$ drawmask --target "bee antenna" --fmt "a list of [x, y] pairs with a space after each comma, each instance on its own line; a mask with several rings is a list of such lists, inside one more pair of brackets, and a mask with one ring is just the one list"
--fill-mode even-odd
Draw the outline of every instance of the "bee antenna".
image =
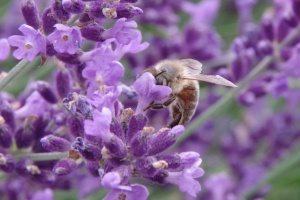
[[162, 71], [156, 75], [155, 74], [155, 78], [160, 75], [166, 72], [164, 69], [163, 71]]

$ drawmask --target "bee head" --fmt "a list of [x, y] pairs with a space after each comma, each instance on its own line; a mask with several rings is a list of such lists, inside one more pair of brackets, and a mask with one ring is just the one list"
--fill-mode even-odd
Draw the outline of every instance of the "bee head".
[[165, 78], [161, 75], [166, 72], [164, 70], [160, 72], [156, 75], [155, 74], [156, 84], [159, 85], [163, 85], [164, 81]]

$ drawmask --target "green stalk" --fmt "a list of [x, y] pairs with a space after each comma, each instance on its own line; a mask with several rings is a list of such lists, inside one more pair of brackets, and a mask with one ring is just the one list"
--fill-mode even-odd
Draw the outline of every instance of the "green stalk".
[[18, 160], [24, 158], [30, 159], [34, 161], [43, 161], [58, 160], [63, 158], [67, 158], [69, 156], [69, 152], [52, 152], [48, 153], [32, 153], [18, 154], [13, 157]]
[[178, 145], [186, 139], [196, 130], [208, 120], [219, 114], [221, 110], [227, 106], [230, 101], [234, 100], [234, 97], [241, 91], [247, 88], [250, 83], [267, 68], [270, 63], [276, 59], [277, 52], [281, 52], [279, 51], [286, 46], [294, 40], [300, 33], [300, 26], [298, 26], [291, 34], [286, 37], [284, 41], [277, 46], [278, 49], [275, 50], [275, 55], [265, 57], [265, 58], [256, 65], [253, 69], [241, 82], [237, 84], [238, 86], [237, 88], [233, 89], [230, 91], [217, 102], [209, 108], [201, 115], [197, 117], [186, 127], [185, 132], [182, 136], [178, 139], [177, 144]]
[[252, 195], [263, 186], [272, 184], [272, 182], [281, 177], [285, 175], [283, 174], [288, 174], [290, 169], [294, 169], [294, 168], [299, 166], [300, 162], [299, 146], [299, 142], [294, 149], [292, 153], [289, 153], [289, 155], [285, 157], [281, 160], [265, 175], [261, 181], [254, 186], [248, 190], [243, 194], [244, 199], [249, 199], [251, 196]]
[[7, 88], [7, 86], [16, 80], [17, 76], [18, 78], [21, 73], [22, 75], [25, 69], [26, 71], [26, 67], [29, 62], [27, 60], [23, 59], [14, 67], [10, 70], [6, 77], [3, 78], [0, 82], [0, 91], [1, 91]]

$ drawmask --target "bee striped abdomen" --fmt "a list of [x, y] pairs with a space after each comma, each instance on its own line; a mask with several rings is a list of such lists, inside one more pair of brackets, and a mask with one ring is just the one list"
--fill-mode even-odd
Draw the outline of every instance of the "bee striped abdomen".
[[[175, 122], [176, 120], [178, 124], [183, 124], [187, 122], [191, 119], [195, 112], [198, 103], [199, 93], [198, 83], [196, 81], [195, 83], [187, 85], [177, 94], [176, 95], [177, 98], [171, 108], [171, 113], [174, 120], [174, 122], [172, 125], [177, 125]], [[177, 118], [181, 117], [180, 118], [180, 119]]]

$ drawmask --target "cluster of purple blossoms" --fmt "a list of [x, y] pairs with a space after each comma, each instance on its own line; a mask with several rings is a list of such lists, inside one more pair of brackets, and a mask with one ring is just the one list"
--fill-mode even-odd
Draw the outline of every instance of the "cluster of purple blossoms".
[[[166, 152], [185, 130], [181, 124], [170, 129], [162, 126], [157, 130], [148, 124], [148, 119], [144, 110], [151, 102], [168, 98], [172, 91], [169, 87], [156, 85], [155, 78], [150, 73], [143, 73], [130, 88], [120, 82], [126, 70], [120, 60], [126, 54], [135, 54], [144, 50], [150, 45], [146, 42], [142, 42], [142, 34], [137, 28], [137, 24], [132, 18], [143, 13], [141, 8], [134, 6], [135, 0], [100, 0], [94, 1], [72, 0], [59, 0], [45, 3], [45, 8], [31, 0], [22, 0], [20, 12], [26, 22], [18, 27], [23, 35], [15, 35], [0, 40], [0, 59], [4, 60], [10, 55], [10, 48], [14, 49], [13, 56], [19, 60], [23, 59], [31, 62], [39, 56], [42, 60], [41, 65], [45, 65], [49, 62], [55, 63], [54, 77], [51, 83], [42, 80], [33, 82], [16, 98], [3, 91], [0, 96], [0, 170], [5, 173], [0, 185], [0, 195], [8, 199], [53, 199], [55, 189], [79, 188], [78, 198], [84, 198], [94, 191], [103, 188], [110, 190], [103, 199], [147, 199], [149, 192], [144, 185], [132, 181], [136, 178], [142, 178], [152, 183], [177, 185], [182, 192], [195, 196], [201, 189], [200, 184], [196, 179], [204, 175], [204, 170], [200, 168], [201, 160], [199, 153], [191, 151], [180, 153]], [[138, 96], [138, 103], [135, 110], [124, 106], [120, 99], [127, 99], [133, 96]], [[4, 81], [9, 74], [0, 78]]]
[[[14, 97], [2, 91], [8, 77], [14, 79], [13, 70], [8, 73], [1, 71], [0, 78], [0, 195], [6, 199], [53, 199], [57, 190], [77, 190], [77, 199], [84, 199], [97, 190], [105, 191], [100, 198], [109, 199], [146, 199], [154, 193], [153, 184], [164, 185], [175, 184], [184, 195], [183, 199], [233, 200], [262, 198], [276, 190], [273, 183], [266, 180], [275, 166], [279, 165], [293, 147], [299, 142], [300, 130], [298, 123], [300, 117], [298, 113], [300, 95], [299, 91], [300, 15], [300, 0], [278, 0], [268, 1], [246, 0], [202, 0], [198, 2], [166, 0], [155, 1], [119, 0], [64, 0], [42, 1], [24, 0], [20, 1], [14, 0], [0, 28], [0, 61], [7, 61], [11, 53], [21, 63], [33, 64], [37, 57], [41, 59], [41, 66], [47, 68], [50, 62], [55, 67], [51, 81], [31, 81], [23, 92]], [[236, 83], [239, 87], [222, 97], [219, 88], [201, 85], [201, 98], [195, 116], [186, 129], [181, 124], [171, 129], [165, 127], [170, 120], [167, 110], [144, 112], [151, 102], [165, 100], [172, 93], [171, 88], [155, 84], [155, 77], [142, 71], [162, 59], [177, 59], [190, 58], [202, 61], [205, 74], [218, 74]], [[238, 16], [237, 35], [228, 42], [216, 29], [216, 19], [224, 6]], [[255, 6], [263, 2], [270, 5], [257, 22], [252, 15]], [[226, 117], [220, 113], [227, 106], [228, 111]], [[204, 159], [204, 170], [199, 166]], [[218, 111], [217, 115], [212, 118], [211, 113]], [[227, 42], [230, 49], [224, 51]], [[197, 179], [202, 176], [200, 185]], [[229, 100], [235, 105], [228, 105]]]

